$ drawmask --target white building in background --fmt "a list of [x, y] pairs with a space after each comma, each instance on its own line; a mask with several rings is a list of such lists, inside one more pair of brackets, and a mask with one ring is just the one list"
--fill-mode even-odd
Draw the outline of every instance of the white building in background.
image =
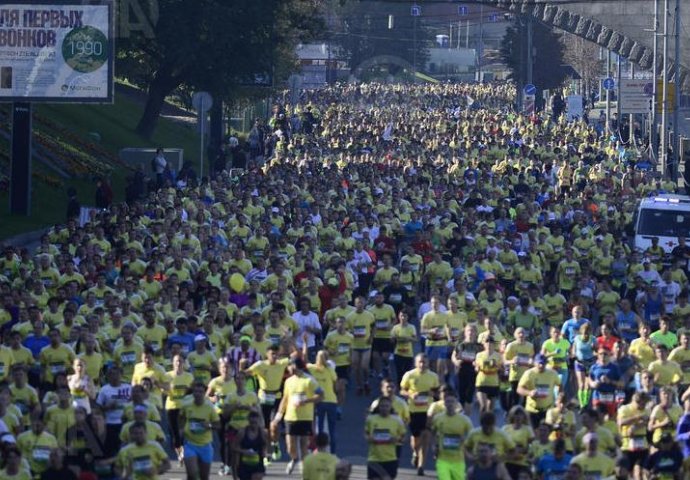
[[312, 88], [324, 85], [329, 82], [335, 81], [338, 76], [338, 72], [346, 68], [346, 63], [338, 59], [336, 46], [332, 46], [327, 43], [314, 43], [310, 44], [299, 44], [296, 48], [296, 54], [300, 63], [300, 74], [302, 78], [302, 88]]

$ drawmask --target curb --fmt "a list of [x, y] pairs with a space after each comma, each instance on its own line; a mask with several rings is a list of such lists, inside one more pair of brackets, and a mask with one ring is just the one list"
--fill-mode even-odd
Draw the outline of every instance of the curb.
[[28, 247], [32, 244], [38, 242], [42, 236], [50, 230], [50, 228], [45, 228], [36, 230], [29, 232], [23, 233], [0, 241], [0, 243], [11, 246], [16, 247]]

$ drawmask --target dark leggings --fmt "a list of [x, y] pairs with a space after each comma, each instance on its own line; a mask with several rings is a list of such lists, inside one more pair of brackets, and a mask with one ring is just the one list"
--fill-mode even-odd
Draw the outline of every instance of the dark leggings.
[[405, 373], [413, 368], [413, 357], [406, 357], [398, 355], [394, 355], [394, 362], [396, 371], [396, 375], [399, 383]]
[[220, 418], [219, 441], [219, 449], [221, 457], [221, 462], [226, 465], [230, 465], [233, 463], [231, 461], [232, 457], [229, 452], [230, 446], [228, 442], [228, 433], [233, 430], [228, 424], [230, 417], [221, 413]]
[[458, 372], [458, 398], [462, 404], [469, 404], [473, 403], [475, 394], [475, 383], [477, 374], [472, 363], [467, 362], [463, 362]]
[[173, 449], [177, 449], [182, 447], [182, 442], [180, 426], [179, 421], [180, 409], [171, 409], [166, 411], [169, 427], [171, 435], [171, 441]]

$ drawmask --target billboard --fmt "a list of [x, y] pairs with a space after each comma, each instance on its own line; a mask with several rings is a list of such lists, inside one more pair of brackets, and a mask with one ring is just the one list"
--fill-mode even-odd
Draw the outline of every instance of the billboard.
[[85, 4], [79, 0], [50, 3], [39, 1], [28, 3], [21, 0], [0, 5], [0, 101], [53, 102], [80, 102], [111, 103], [113, 99], [113, 71], [114, 49], [113, 6], [110, 0], [101, 1], [94, 4]]
[[621, 79], [620, 83], [619, 114], [644, 114], [651, 112], [653, 84], [651, 79]]

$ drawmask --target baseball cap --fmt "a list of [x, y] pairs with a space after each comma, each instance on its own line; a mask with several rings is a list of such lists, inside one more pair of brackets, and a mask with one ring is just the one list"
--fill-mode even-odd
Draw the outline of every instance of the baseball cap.
[[194, 341], [197, 342], [202, 341], [200, 342], [205, 342], [207, 339], [208, 338], [204, 335], [202, 334], [198, 334], [194, 337]]
[[249, 342], [250, 344], [252, 340], [250, 336], [245, 335], [241, 336], [239, 340], [241, 344], [243, 342]]
[[538, 364], [543, 364], [547, 363], [547, 359], [545, 355], [541, 354], [537, 354], [535, 357], [535, 362]]

